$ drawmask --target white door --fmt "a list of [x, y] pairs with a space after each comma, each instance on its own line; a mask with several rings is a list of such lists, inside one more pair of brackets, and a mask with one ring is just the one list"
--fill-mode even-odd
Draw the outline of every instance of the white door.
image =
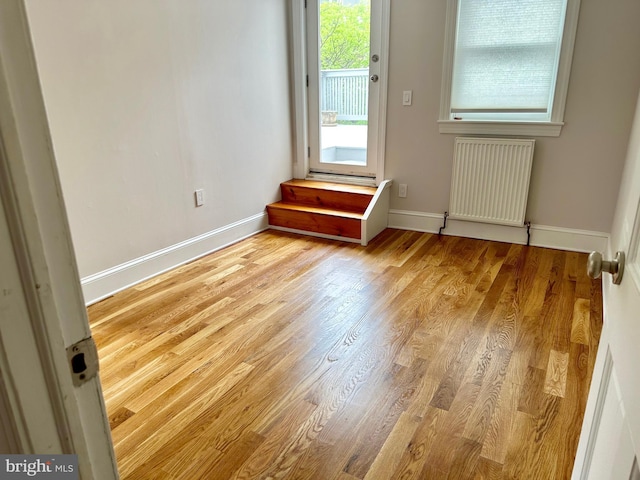
[[99, 376], [86, 375], [83, 382], [76, 387], [67, 349], [91, 336], [82, 294], [42, 98], [23, 0], [1, 0], [0, 5], [0, 398], [0, 425], [11, 430], [2, 432], [13, 453], [42, 454], [74, 453], [78, 455], [78, 465], [81, 478], [97, 478], [109, 480], [118, 478]]
[[389, 0], [307, 0], [307, 47], [309, 118], [309, 168], [311, 174], [338, 174], [373, 178], [379, 181], [383, 180], [384, 162], [384, 136], [386, 109], [388, 36], [389, 22]]
[[639, 100], [632, 132], [615, 216], [607, 256], [611, 259], [617, 251], [625, 251], [627, 256], [624, 274], [620, 285], [613, 285], [611, 276], [603, 273], [604, 324], [593, 378], [573, 475], [573, 479], [590, 479], [597, 480], [638, 478], [637, 462], [634, 466], [634, 459], [640, 456], [640, 257], [639, 253], [640, 232], [640, 104]]

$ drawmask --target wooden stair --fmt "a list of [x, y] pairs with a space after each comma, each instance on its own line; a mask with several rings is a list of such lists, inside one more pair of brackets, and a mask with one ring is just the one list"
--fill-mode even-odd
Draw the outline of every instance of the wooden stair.
[[364, 245], [387, 226], [388, 206], [388, 191], [391, 181], [385, 181], [378, 188], [308, 180], [292, 180], [281, 183], [281, 201], [267, 206], [270, 228], [360, 243]]

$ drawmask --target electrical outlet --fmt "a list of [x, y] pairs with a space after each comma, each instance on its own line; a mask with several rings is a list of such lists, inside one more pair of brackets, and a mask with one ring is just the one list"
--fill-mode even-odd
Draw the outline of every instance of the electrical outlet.
[[195, 197], [196, 207], [203, 206], [205, 202], [204, 191], [203, 189], [199, 189], [195, 190]]
[[399, 184], [398, 187], [398, 196], [401, 198], [406, 198], [407, 196], [407, 184]]

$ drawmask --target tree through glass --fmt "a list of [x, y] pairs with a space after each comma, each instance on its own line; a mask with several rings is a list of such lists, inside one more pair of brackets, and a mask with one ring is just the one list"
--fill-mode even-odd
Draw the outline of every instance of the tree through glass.
[[321, 138], [321, 163], [367, 166], [367, 146], [369, 79], [370, 35], [371, 0], [320, 0], [320, 66]]

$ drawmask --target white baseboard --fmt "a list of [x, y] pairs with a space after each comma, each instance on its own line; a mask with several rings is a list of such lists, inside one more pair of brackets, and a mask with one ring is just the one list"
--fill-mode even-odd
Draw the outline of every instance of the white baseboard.
[[[86, 305], [90, 305], [126, 288], [255, 234], [268, 228], [268, 221], [266, 213], [261, 213], [206, 233], [144, 256], [81, 279]], [[589, 252], [595, 250], [606, 252], [609, 235], [605, 233], [539, 225], [531, 225], [531, 245], [580, 252]], [[526, 228], [520, 228], [452, 220], [448, 220], [446, 228], [442, 234], [522, 244], [526, 244]], [[424, 232], [437, 233], [443, 222], [443, 215], [413, 211], [389, 210], [388, 227]]]
[[116, 266], [81, 279], [86, 305], [90, 305], [133, 285], [217, 250], [264, 230], [268, 228], [268, 221], [266, 213], [261, 213], [206, 233], [144, 256]]
[[[530, 232], [531, 236], [530, 245], [579, 252], [606, 251], [609, 237], [608, 233], [531, 224]], [[526, 244], [527, 240], [526, 228], [515, 227], [454, 220], [448, 219], [446, 228], [442, 234], [521, 244]], [[420, 212], [399, 210], [389, 210], [389, 227], [408, 230], [436, 233], [443, 224], [443, 214], [436, 214]]]

